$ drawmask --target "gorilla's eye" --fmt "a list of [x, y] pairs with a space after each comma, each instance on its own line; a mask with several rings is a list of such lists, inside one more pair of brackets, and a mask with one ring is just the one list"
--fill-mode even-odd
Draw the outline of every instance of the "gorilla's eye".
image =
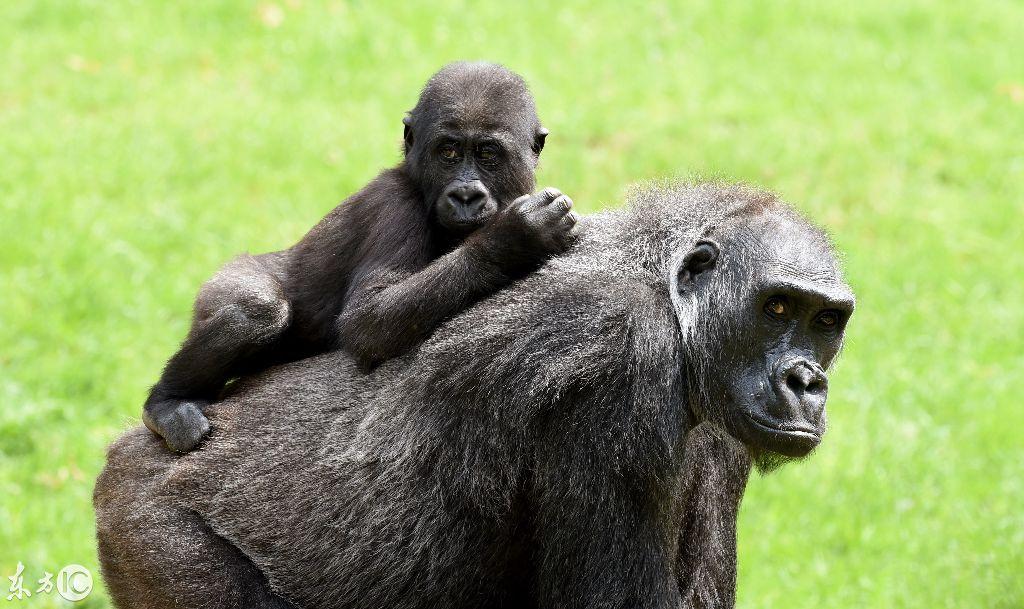
[[458, 150], [454, 145], [450, 144], [443, 144], [439, 150], [440, 156], [444, 159], [448, 161], [452, 161], [458, 159]]
[[839, 315], [836, 311], [828, 310], [829, 311], [824, 311], [817, 316], [816, 321], [819, 325], [827, 329], [833, 329], [839, 324]]
[[784, 297], [776, 296], [768, 299], [764, 306], [764, 311], [773, 317], [782, 317], [786, 316], [789, 310], [788, 305]]
[[483, 161], [494, 161], [497, 157], [497, 148], [492, 145], [483, 145], [478, 148], [477, 153], [478, 158]]

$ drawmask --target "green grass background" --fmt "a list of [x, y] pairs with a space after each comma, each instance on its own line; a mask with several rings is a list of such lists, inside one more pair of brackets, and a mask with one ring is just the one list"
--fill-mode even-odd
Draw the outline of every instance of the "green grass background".
[[[627, 185], [646, 178], [701, 173], [745, 180], [773, 189], [830, 227], [860, 300], [832, 386], [830, 434], [813, 459], [751, 482], [741, 514], [739, 600], [740, 607], [1024, 607], [1024, 314], [1024, 213], [1024, 5], [1017, 1], [701, 2], [519, 2], [512, 5], [410, 2], [5, 0], [0, 12], [0, 582], [22, 561], [31, 581], [72, 561], [96, 569], [90, 494], [107, 443], [136, 421], [147, 388], [186, 331], [191, 300], [201, 282], [236, 252], [279, 249], [293, 243], [330, 208], [398, 158], [402, 117], [428, 76], [449, 59], [480, 58], [502, 61], [528, 78], [550, 135], [538, 182], [562, 188], [586, 211], [619, 205]], [[51, 607], [56, 595], [38, 595], [10, 606]], [[108, 606], [100, 587], [85, 606]]]

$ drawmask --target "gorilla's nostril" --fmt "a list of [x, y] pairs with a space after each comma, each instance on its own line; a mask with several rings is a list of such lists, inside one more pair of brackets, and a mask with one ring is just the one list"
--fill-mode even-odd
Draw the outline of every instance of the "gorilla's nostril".
[[786, 385], [791, 391], [799, 395], [807, 388], [798, 375], [791, 373], [786, 377]]
[[472, 193], [465, 199], [464, 203], [467, 207], [474, 208], [478, 207], [482, 204], [484, 200], [484, 196], [482, 192], [478, 191]]
[[454, 206], [466, 208], [470, 211], [478, 211], [486, 201], [486, 192], [481, 185], [474, 183], [462, 185], [451, 189], [446, 193], [449, 200]]
[[790, 368], [785, 374], [785, 383], [787, 388], [799, 398], [806, 394], [815, 395], [824, 393], [827, 389], [827, 381], [818, 368], [812, 366], [805, 362], [801, 362]]

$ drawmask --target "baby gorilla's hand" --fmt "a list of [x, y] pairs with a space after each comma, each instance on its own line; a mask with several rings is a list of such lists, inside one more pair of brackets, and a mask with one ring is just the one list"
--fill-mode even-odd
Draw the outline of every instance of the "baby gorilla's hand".
[[547, 188], [538, 193], [520, 197], [500, 212], [490, 224], [470, 237], [466, 245], [473, 249], [485, 260], [490, 260], [501, 268], [504, 273], [512, 277], [520, 276], [533, 271], [551, 257], [567, 250], [575, 240], [574, 228], [579, 217], [571, 211], [573, 203], [570, 198], [554, 188]]
[[563, 253], [574, 241], [573, 229], [578, 221], [578, 216], [572, 211], [573, 201], [556, 188], [549, 187], [534, 195], [525, 195], [517, 199], [511, 204], [506, 212], [510, 217], [510, 223], [516, 224], [525, 239], [546, 255], [553, 255]]
[[210, 431], [209, 421], [201, 411], [208, 404], [203, 401], [186, 401], [170, 399], [165, 399], [155, 403], [147, 403], [143, 413], [143, 422], [152, 431], [163, 438], [170, 449], [176, 452], [183, 453], [192, 450]]

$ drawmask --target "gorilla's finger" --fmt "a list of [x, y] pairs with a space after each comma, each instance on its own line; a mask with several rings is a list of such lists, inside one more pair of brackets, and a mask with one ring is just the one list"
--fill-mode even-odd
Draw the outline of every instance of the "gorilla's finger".
[[560, 190], [554, 187], [546, 187], [538, 194], [538, 198], [542, 200], [545, 203], [549, 203], [553, 201], [564, 194]]
[[542, 217], [545, 222], [554, 223], [561, 221], [562, 218], [569, 213], [572, 208], [572, 200], [565, 195], [561, 195], [550, 204], [543, 208], [541, 212], [543, 215]]
[[575, 227], [579, 219], [579, 217], [577, 213], [571, 211], [562, 218], [561, 223], [568, 231]]
[[521, 209], [527, 213], [533, 213], [542, 210], [546, 210], [552, 202], [564, 195], [557, 188], [549, 187], [532, 196], [529, 200], [521, 204]]
[[526, 201], [521, 197], [513, 203], [519, 203], [520, 209], [527, 213], [532, 213], [544, 207], [561, 195], [561, 193], [557, 188], [548, 187], [533, 195], [526, 195]]

